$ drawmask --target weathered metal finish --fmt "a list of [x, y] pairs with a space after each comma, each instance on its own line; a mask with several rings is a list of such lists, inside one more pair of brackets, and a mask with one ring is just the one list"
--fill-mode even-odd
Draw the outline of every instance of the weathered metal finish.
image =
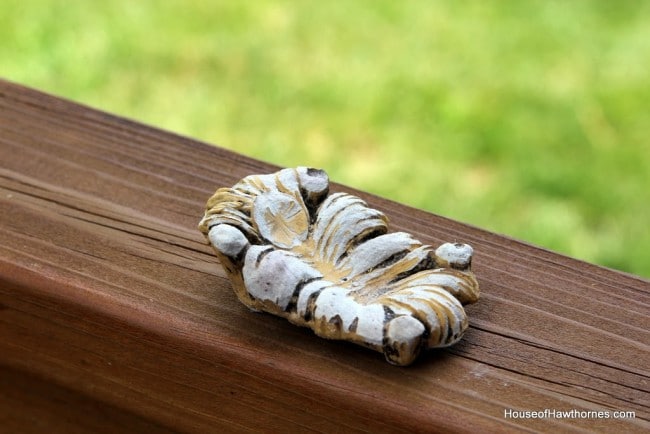
[[370, 207], [360, 198], [344, 193], [329, 194], [329, 181], [325, 171], [299, 167], [282, 170], [274, 174], [248, 176], [231, 188], [220, 188], [209, 200], [199, 227], [212, 245], [231, 280], [237, 296], [249, 308], [278, 315], [297, 325], [310, 327], [316, 334], [324, 338], [348, 340], [382, 352], [391, 364], [409, 365], [423, 349], [453, 345], [461, 338], [469, 322], [462, 305], [477, 301], [479, 294], [478, 284], [471, 270], [472, 249], [468, 244], [447, 243], [434, 250], [403, 232], [388, 233], [386, 215]]

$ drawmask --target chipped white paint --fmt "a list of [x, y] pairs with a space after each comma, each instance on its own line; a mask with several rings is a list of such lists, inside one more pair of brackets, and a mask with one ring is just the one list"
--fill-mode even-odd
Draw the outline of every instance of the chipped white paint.
[[282, 170], [274, 174], [248, 176], [231, 188], [220, 188], [210, 199], [199, 227], [211, 243], [230, 278], [238, 298], [251, 309], [269, 312], [286, 318], [294, 324], [310, 327], [317, 335], [327, 338], [348, 340], [382, 352], [391, 364], [409, 365], [423, 349], [448, 346], [458, 341], [467, 327], [467, 318], [462, 305], [475, 302], [479, 294], [478, 284], [470, 268], [473, 251], [470, 245], [445, 243], [435, 251], [403, 232], [387, 233], [387, 218], [379, 211], [369, 208], [363, 200], [345, 193], [330, 194], [327, 174], [320, 170], [299, 167]]

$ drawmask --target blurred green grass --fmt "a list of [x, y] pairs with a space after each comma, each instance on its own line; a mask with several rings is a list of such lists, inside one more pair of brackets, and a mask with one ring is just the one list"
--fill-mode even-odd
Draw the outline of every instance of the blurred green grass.
[[0, 17], [0, 75], [8, 79], [284, 166], [305, 165], [325, 168], [336, 181], [500, 233], [504, 233], [591, 262], [650, 278], [650, 2], [622, 1], [435, 2], [423, 1], [163, 1], [64, 1], [4, 0]]

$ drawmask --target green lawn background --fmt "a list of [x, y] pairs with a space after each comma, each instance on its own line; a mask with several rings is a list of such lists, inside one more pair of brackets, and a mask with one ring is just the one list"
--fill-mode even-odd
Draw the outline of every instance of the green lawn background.
[[333, 180], [500, 233], [504, 233], [588, 261], [650, 278], [650, 2], [634, 1], [334, 1], [60, 1], [4, 0], [0, 14], [0, 75], [5, 78], [284, 166], [306, 165], [325, 168]]

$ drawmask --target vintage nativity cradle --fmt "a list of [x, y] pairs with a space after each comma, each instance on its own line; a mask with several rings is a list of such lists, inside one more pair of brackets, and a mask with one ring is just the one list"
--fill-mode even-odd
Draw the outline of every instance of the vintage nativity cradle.
[[360, 198], [344, 193], [329, 194], [329, 181], [325, 171], [302, 167], [270, 174], [248, 176], [230, 188], [221, 188], [210, 198], [199, 227], [212, 246], [230, 278], [238, 299], [252, 310], [268, 312], [285, 318], [294, 324], [311, 328], [317, 335], [325, 338], [347, 340], [382, 352], [388, 362], [398, 365], [408, 365], [425, 349], [452, 345], [461, 338], [469, 323], [463, 305], [477, 301], [479, 294], [478, 284], [470, 268], [473, 250], [468, 244], [446, 243], [434, 250], [402, 232], [388, 233], [386, 215], [370, 207]]

